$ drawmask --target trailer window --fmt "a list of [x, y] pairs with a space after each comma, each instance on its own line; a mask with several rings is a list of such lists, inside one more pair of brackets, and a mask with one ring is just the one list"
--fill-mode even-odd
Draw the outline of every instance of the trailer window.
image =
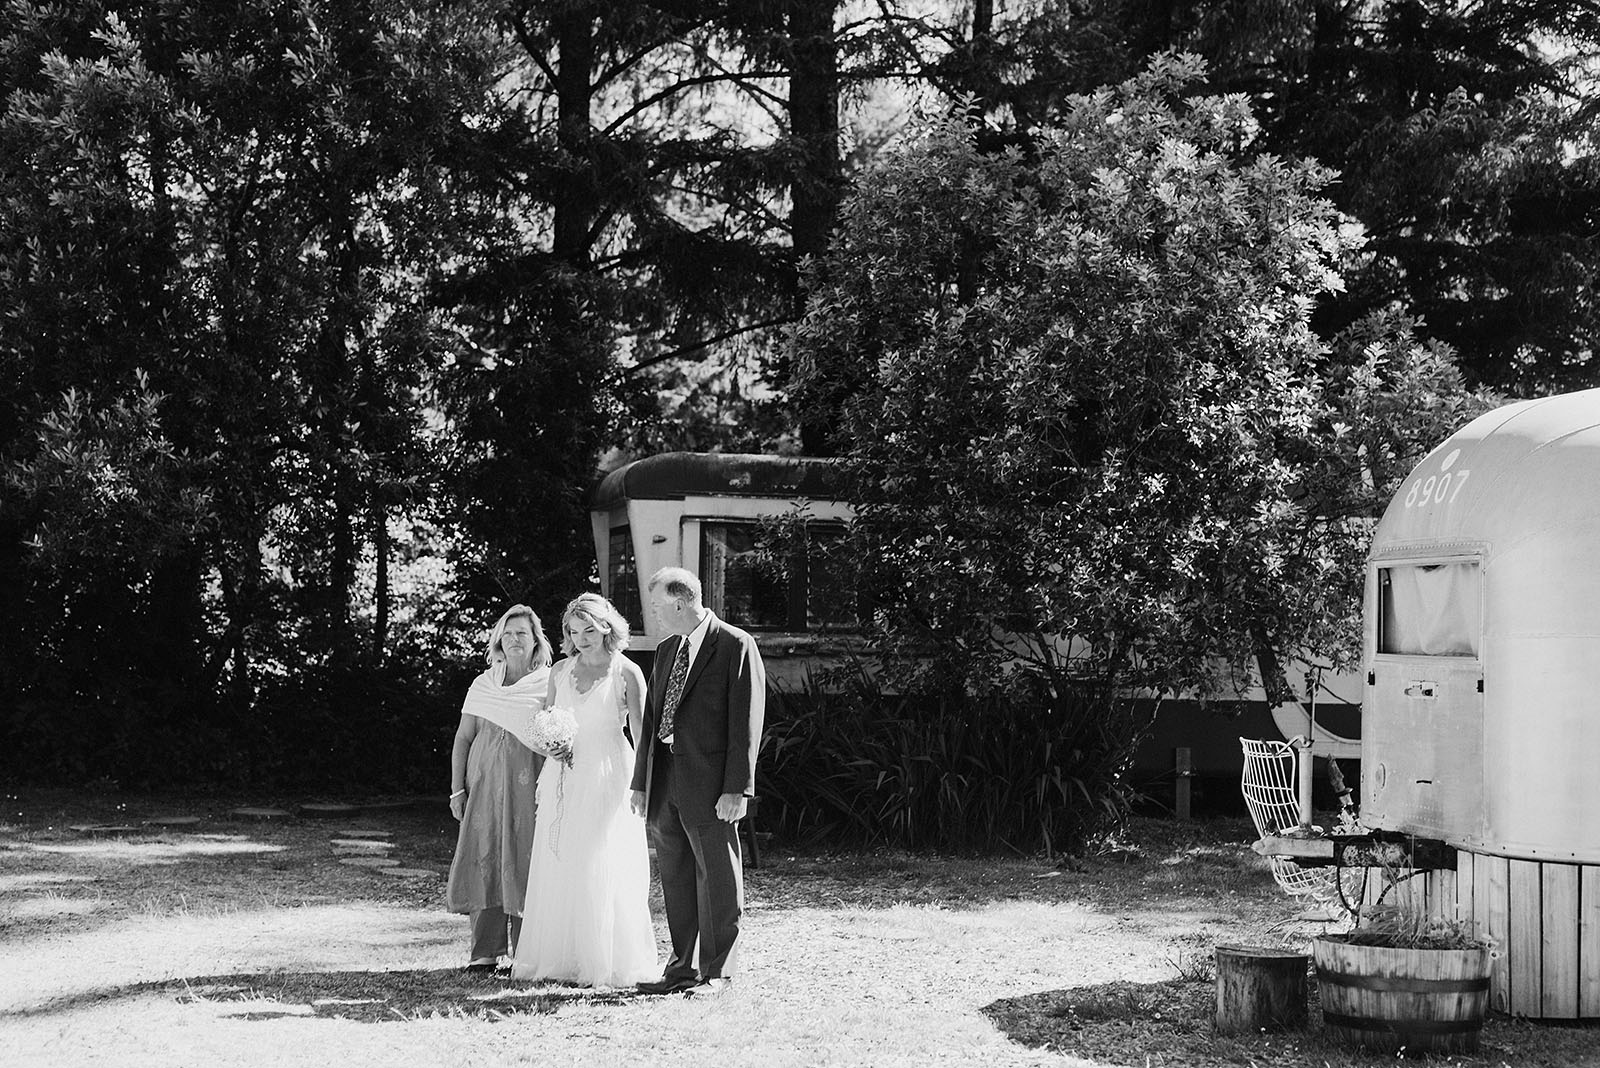
[[1482, 600], [1481, 571], [1476, 560], [1395, 566], [1379, 569], [1379, 619], [1378, 652], [1395, 654], [1474, 657], [1479, 651]]
[[608, 542], [606, 589], [613, 604], [628, 622], [631, 629], [636, 634], [644, 632], [642, 602], [640, 595], [636, 561], [630, 526], [611, 527]]

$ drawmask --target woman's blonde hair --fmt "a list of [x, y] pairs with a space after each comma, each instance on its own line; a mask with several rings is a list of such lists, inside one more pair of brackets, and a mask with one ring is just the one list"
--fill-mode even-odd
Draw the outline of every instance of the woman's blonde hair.
[[491, 631], [487, 643], [486, 660], [491, 666], [506, 659], [501, 644], [507, 626], [514, 620], [520, 618], [528, 620], [533, 633], [535, 647], [530, 667], [535, 670], [548, 666], [553, 660], [552, 649], [538, 616], [531, 608], [525, 605], [518, 604], [510, 607], [497, 621]]
[[595, 593], [584, 593], [573, 599], [566, 607], [563, 614], [561, 632], [561, 649], [567, 656], [576, 655], [576, 647], [572, 644], [567, 625], [575, 618], [581, 618], [594, 625], [603, 633], [603, 646], [608, 654], [615, 655], [627, 646], [630, 631], [626, 618], [604, 597]]

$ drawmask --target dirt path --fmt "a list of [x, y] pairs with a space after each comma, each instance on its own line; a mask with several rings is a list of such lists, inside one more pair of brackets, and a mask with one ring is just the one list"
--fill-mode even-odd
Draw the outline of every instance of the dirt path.
[[[438, 907], [454, 827], [438, 812], [401, 810], [332, 827], [310, 821], [246, 824], [212, 816], [183, 831], [91, 839], [67, 830], [52, 812], [29, 812], [0, 829], [0, 1060], [20, 1068], [50, 1065], [482, 1065], [486, 1064], [851, 1065], [1306, 1064], [1300, 1039], [1220, 1046], [1208, 1037], [1207, 983], [1176, 983], [1179, 973], [1201, 974], [1215, 942], [1309, 937], [1318, 927], [1291, 921], [1295, 909], [1275, 892], [1237, 824], [1148, 829], [1150, 847], [1066, 870], [1038, 861], [777, 853], [750, 875], [745, 969], [729, 994], [709, 1002], [602, 994], [463, 973], [465, 921]], [[381, 854], [418, 874], [402, 877], [343, 861], [334, 833], [348, 840], [362, 831], [391, 843]], [[1476, 1063], [1545, 1063], [1497, 1056]], [[1379, 1063], [1334, 1056], [1333, 1064]]]

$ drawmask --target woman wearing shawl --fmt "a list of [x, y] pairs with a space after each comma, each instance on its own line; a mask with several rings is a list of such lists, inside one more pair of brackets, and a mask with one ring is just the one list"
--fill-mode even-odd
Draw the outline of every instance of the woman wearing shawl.
[[525, 605], [513, 605], [496, 623], [487, 642], [488, 668], [472, 682], [464, 702], [452, 752], [450, 808], [461, 824], [447, 887], [447, 908], [472, 915], [472, 939], [468, 970], [493, 970], [500, 956], [514, 952], [521, 925], [535, 827], [535, 787], [544, 758], [526, 744], [533, 715], [545, 703], [552, 652], [537, 615]]

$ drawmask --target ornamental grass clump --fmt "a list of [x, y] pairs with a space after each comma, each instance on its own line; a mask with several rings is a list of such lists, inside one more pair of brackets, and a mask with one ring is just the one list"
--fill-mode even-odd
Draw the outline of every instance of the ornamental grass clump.
[[835, 673], [827, 683], [811, 677], [799, 690], [775, 692], [763, 741], [762, 821], [784, 839], [960, 852], [1077, 853], [1091, 835], [1125, 816], [1129, 796], [1121, 777], [1147, 720], [1121, 709], [1108, 715], [1101, 695], [1064, 688], [1054, 702], [1019, 679], [983, 698], [886, 693], [876, 677], [857, 664]]

